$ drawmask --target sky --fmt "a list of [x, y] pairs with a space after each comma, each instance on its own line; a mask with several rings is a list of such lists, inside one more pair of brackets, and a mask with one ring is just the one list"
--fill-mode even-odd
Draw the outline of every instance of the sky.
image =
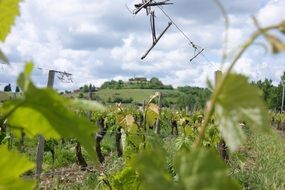
[[[127, 80], [133, 76], [150, 78], [157, 77], [166, 84], [171, 84], [175, 87], [185, 85], [205, 87], [207, 79], [213, 80], [215, 70], [224, 69], [233, 58], [239, 46], [256, 30], [251, 18], [252, 14], [259, 20], [261, 27], [279, 23], [285, 19], [285, 0], [220, 0], [228, 13], [230, 20], [228, 52], [230, 57], [224, 67], [220, 64], [223, 47], [224, 29], [224, 19], [219, 9], [213, 0], [171, 0], [174, 4], [163, 7], [163, 9], [192, 41], [200, 47], [205, 49], [204, 54], [199, 56], [193, 61], [189, 61], [194, 52], [185, 37], [172, 25], [156, 46], [144, 60], [139, 59], [151, 45], [152, 41], [149, 19], [143, 10], [137, 15], [131, 15], [135, 2], [139, 4], [140, 0], [118, 0], [114, 1], [108, 0], [26, 0], [20, 4], [21, 14], [17, 19], [14, 27], [5, 42], [0, 44], [2, 50], [11, 62], [10, 66], [0, 65], [0, 89], [10, 82], [14, 87], [18, 74], [22, 71], [25, 61], [33, 60], [35, 67], [32, 77], [33, 81], [40, 87], [45, 86], [47, 82], [48, 70], [52, 69], [72, 73], [73, 83], [68, 83], [55, 79], [55, 88], [61, 90], [71, 90], [90, 83], [100, 86], [106, 80]], [[262, 36], [245, 54], [236, 65], [235, 72], [246, 74], [252, 81], [267, 78], [272, 79], [274, 84], [278, 84], [285, 67], [285, 54], [271, 55], [269, 46], [259, 45], [266, 44]], [[165, 28], [169, 20], [157, 7], [155, 11], [156, 29], [158, 34]], [[278, 32], [272, 32], [285, 40]]]

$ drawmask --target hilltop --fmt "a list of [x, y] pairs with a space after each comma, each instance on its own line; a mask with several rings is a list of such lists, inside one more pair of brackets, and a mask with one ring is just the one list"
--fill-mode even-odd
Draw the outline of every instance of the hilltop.
[[109, 81], [106, 82], [101, 85], [100, 89], [166, 89], [171, 90], [173, 89], [172, 85], [166, 85], [161, 82], [158, 78], [154, 77], [153, 76], [150, 80], [146, 80], [148, 79], [144, 77], [133, 77], [135, 78], [131, 78], [127, 81], [118, 80], [118, 81], [113, 80]]
[[[145, 99], [147, 101], [154, 93], [158, 91], [162, 93], [162, 102], [163, 106], [168, 107], [176, 107], [185, 108], [185, 106], [189, 106], [189, 109], [194, 110], [203, 108], [205, 104], [211, 93], [208, 89], [201, 88], [197, 87], [183, 86], [185, 87], [179, 87], [176, 89], [126, 89], [122, 88], [120, 89], [102, 88], [94, 90], [92, 94], [92, 99], [99, 101], [106, 104], [111, 104], [121, 102], [125, 104], [129, 104], [142, 105]], [[88, 99], [89, 95], [87, 85], [83, 85], [86, 87], [81, 87], [80, 90], [76, 90], [75, 92], [66, 94], [64, 95], [68, 97]]]

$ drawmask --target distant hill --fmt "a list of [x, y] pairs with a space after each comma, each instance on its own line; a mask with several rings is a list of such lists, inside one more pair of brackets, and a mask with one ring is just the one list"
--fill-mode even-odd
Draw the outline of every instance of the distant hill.
[[96, 92], [95, 95], [99, 100], [103, 101], [108, 103], [113, 102], [114, 98], [116, 101], [116, 97], [120, 97], [124, 100], [130, 99], [131, 98], [133, 100], [132, 103], [141, 104], [146, 100], [146, 101], [153, 95], [158, 91], [162, 93], [164, 97], [164, 101], [169, 103], [173, 103], [177, 102], [180, 95], [185, 94], [175, 90], [155, 89], [103, 89]]
[[[195, 87], [190, 87], [186, 86], [184, 87], [180, 87], [176, 89], [171, 90], [161, 89], [101, 89], [93, 93], [93, 99], [107, 104], [112, 104], [120, 102], [127, 104], [142, 105], [145, 100], [149, 100], [150, 96], [154, 95], [157, 91], [161, 92], [163, 96], [162, 101], [163, 106], [169, 107], [173, 107], [173, 106], [177, 107], [184, 108], [188, 105], [190, 110], [202, 109], [205, 105], [206, 101], [208, 100], [211, 93], [208, 89], [206, 89]], [[83, 98], [88, 99], [88, 93], [84, 91], [80, 92], [65, 94], [66, 97]]]
[[117, 81], [113, 80], [104, 82], [101, 86], [100, 89], [166, 89], [171, 90], [174, 88], [170, 85], [164, 85], [158, 78], [154, 77], [153, 77], [149, 80], [146, 79], [148, 78], [140, 77], [133, 77], [135, 78], [131, 78], [127, 81], [123, 81], [121, 80]]

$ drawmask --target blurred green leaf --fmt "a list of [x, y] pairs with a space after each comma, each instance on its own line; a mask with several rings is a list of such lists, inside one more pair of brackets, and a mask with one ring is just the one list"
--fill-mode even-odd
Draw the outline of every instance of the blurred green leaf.
[[0, 48], [0, 64], [9, 64], [9, 62], [5, 55], [1, 50]]
[[28, 63], [24, 73], [21, 73], [18, 81], [19, 86], [23, 88], [24, 95], [23, 99], [16, 101], [4, 104], [4, 109], [9, 111], [15, 109], [8, 117], [8, 124], [12, 126], [23, 128], [27, 135], [33, 136], [40, 134], [47, 138], [55, 138], [57, 139], [61, 137], [72, 138], [77, 138], [86, 150], [92, 159], [96, 162], [96, 155], [94, 149], [94, 140], [92, 136], [95, 132], [95, 127], [93, 127], [91, 123], [86, 120], [81, 118], [69, 110], [70, 105], [70, 101], [61, 96], [51, 89], [39, 89], [35, 87], [28, 77], [31, 71], [31, 65]]
[[133, 115], [129, 114], [125, 116], [122, 117], [124, 118], [120, 120], [120, 124], [127, 133], [136, 134], [137, 134], [138, 130], [138, 127], [136, 123], [135, 124], [135, 119]]
[[0, 41], [4, 42], [6, 38], [10, 32], [11, 28], [15, 21], [16, 15], [17, 17], [20, 13], [19, 8], [19, 0], [1, 0], [0, 3]]
[[129, 115], [126, 116], [125, 119], [124, 119], [127, 126], [132, 126], [135, 122], [135, 120], [133, 116], [129, 114]]
[[120, 189], [139, 189], [140, 185], [140, 182], [139, 177], [137, 172], [135, 172], [133, 168], [129, 166], [125, 166], [123, 170], [117, 173], [113, 176], [111, 177], [113, 182], [113, 186], [114, 188], [119, 190]]
[[206, 81], [207, 86], [210, 91], [213, 91], [214, 88], [209, 78], [207, 78]]
[[75, 99], [71, 101], [71, 104], [72, 108], [77, 109], [88, 111], [96, 111], [94, 110], [99, 111], [106, 111], [106, 107], [100, 103], [96, 101], [92, 101], [79, 99]]
[[158, 112], [159, 114], [159, 108], [156, 104], [150, 103], [148, 107], [147, 106], [146, 115], [146, 120], [149, 125], [152, 126], [154, 125], [159, 115]]
[[245, 136], [240, 125], [241, 122], [245, 122], [247, 126], [251, 127], [255, 129], [261, 129], [266, 130], [269, 126], [269, 120], [268, 113], [260, 96], [257, 88], [249, 84], [247, 78], [241, 75], [235, 74], [230, 74], [224, 85], [221, 93], [217, 100], [216, 107], [216, 120], [222, 135], [225, 140], [231, 151], [236, 151], [245, 139]]
[[1, 167], [0, 174], [0, 190], [4, 189], [15, 190], [21, 189], [25, 190], [27, 189], [31, 189], [35, 186], [35, 182], [32, 180], [25, 180], [20, 178], [21, 175], [25, 172], [29, 170], [34, 168], [34, 164], [28, 161], [28, 159], [22, 155], [14, 151], [8, 151], [6, 147], [2, 146], [0, 146], [0, 169]]
[[137, 155], [136, 159], [134, 159], [132, 163], [132, 167], [139, 172], [141, 178], [142, 184], [142, 189], [155, 190], [162, 190], [169, 189], [167, 190], [176, 189], [175, 185], [173, 182], [172, 176], [170, 174], [167, 169], [166, 157], [166, 153], [162, 150], [163, 149], [158, 147], [155, 149], [146, 150], [138, 155]]
[[177, 156], [175, 164], [175, 168], [177, 172], [178, 181], [181, 186], [180, 189], [191, 190], [237, 190], [242, 189], [237, 182], [230, 178], [226, 167], [223, 161], [219, 157], [216, 152], [208, 149], [201, 148], [197, 150], [193, 150], [189, 153], [188, 151], [181, 151]]
[[33, 69], [33, 64], [30, 60], [26, 65], [24, 69], [24, 72], [20, 73], [19, 77], [18, 78], [17, 82], [22, 91], [25, 92], [27, 91], [30, 83], [31, 82], [30, 77], [31, 74]]

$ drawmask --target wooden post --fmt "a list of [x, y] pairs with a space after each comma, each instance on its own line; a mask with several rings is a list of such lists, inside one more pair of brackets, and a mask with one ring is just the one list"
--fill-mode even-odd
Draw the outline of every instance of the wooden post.
[[89, 99], [91, 102], [92, 98], [92, 85], [90, 83], [89, 88]]
[[[222, 137], [218, 145], [218, 150], [221, 158], [226, 161], [229, 159], [228, 150], [226, 143]], [[221, 79], [222, 75], [222, 71], [216, 71], [215, 74], [215, 86], [216, 88], [218, 83]]]
[[56, 71], [52, 70], [49, 70], [48, 80], [47, 85], [48, 88], [53, 88], [55, 75]]
[[215, 72], [215, 86], [217, 86], [217, 85], [220, 80], [222, 76], [222, 71], [219, 71], [219, 70]]
[[147, 131], [146, 124], [146, 102], [144, 99], [143, 106], [143, 127], [145, 133]]
[[189, 113], [189, 106], [188, 104], [185, 108], [185, 111], [188, 116]]
[[[90, 83], [89, 87], [89, 91], [88, 96], [89, 101], [92, 101], [92, 86]], [[89, 111], [88, 114], [89, 121], [90, 120], [92, 119], [92, 111]]]
[[157, 120], [156, 121], [156, 129], [155, 133], [158, 134], [160, 134], [161, 129], [160, 124], [160, 117], [162, 105], [162, 95], [163, 94], [159, 93], [158, 102], [158, 107], [159, 107], [158, 111], [159, 111]]
[[285, 92], [285, 80], [283, 83], [283, 88], [282, 99], [281, 110], [281, 114], [284, 110], [284, 98], [285, 94], [284, 96]]
[[143, 147], [145, 150], [146, 146], [146, 135], [147, 131], [146, 122], [146, 108], [147, 110], [146, 106], [146, 102], [144, 99], [143, 106], [143, 129], [144, 135], [143, 133], [142, 140]]
[[[36, 159], [36, 173], [35, 171], [36, 179], [38, 180], [40, 179], [41, 171], [42, 173], [42, 168], [44, 152], [44, 148], [45, 140], [43, 136], [41, 135], [39, 135], [38, 140], [37, 152]], [[53, 70], [49, 70], [48, 80], [47, 85], [48, 88], [53, 88], [55, 75], [55, 71]]]

